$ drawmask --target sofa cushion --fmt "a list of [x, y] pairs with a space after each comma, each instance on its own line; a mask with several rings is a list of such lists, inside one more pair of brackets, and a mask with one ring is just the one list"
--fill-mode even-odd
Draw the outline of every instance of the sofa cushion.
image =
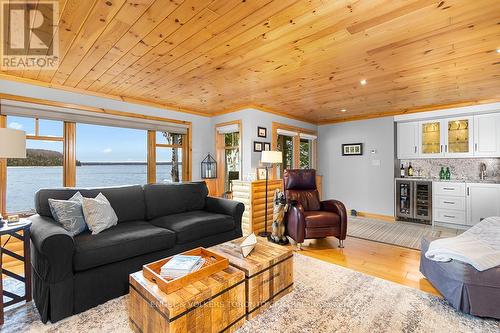
[[306, 228], [314, 228], [329, 227], [333, 227], [340, 226], [340, 216], [334, 213], [326, 211], [305, 211], [304, 213]]
[[75, 251], [73, 263], [75, 271], [80, 271], [134, 257], [140, 255], [160, 250], [171, 248], [175, 246], [175, 232], [164, 228], [159, 228], [144, 221], [130, 221], [125, 223], [121, 223], [94, 236], [88, 232], [82, 233], [74, 238], [75, 244]]
[[234, 219], [228, 215], [212, 213], [205, 211], [198, 210], [165, 216], [151, 220], [150, 223], [160, 227], [169, 229], [175, 231], [177, 243], [185, 243], [203, 238], [209, 236], [235, 229]]
[[149, 220], [168, 215], [180, 213], [188, 211], [200, 210], [205, 207], [205, 201], [208, 194], [208, 190], [206, 184], [203, 182], [191, 182], [193, 183], [149, 184], [144, 186], [144, 193], [146, 201], [146, 219]]
[[40, 189], [35, 195], [35, 205], [37, 213], [42, 216], [52, 217], [48, 201], [49, 198], [60, 200], [67, 200], [72, 197], [75, 193], [79, 191], [83, 197], [95, 198], [100, 192], [108, 199], [118, 218], [118, 223], [122, 222], [138, 220], [144, 220], [145, 214], [145, 206], [143, 188], [139, 185], [128, 186], [88, 189], [70, 188], [48, 189]]

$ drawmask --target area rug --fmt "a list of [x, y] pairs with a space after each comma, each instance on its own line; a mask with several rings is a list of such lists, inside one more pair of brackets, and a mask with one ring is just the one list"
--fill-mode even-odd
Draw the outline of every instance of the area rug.
[[435, 238], [456, 236], [462, 231], [439, 227], [434, 227], [427, 225], [409, 222], [390, 222], [368, 218], [353, 217], [349, 217], [348, 221], [347, 232], [347, 236], [358, 238], [415, 249], [420, 250], [421, 241], [423, 237], [433, 237]]
[[[237, 331], [241, 333], [260, 332], [403, 332], [466, 332], [497, 333], [500, 329], [500, 321], [481, 319], [457, 312], [443, 300], [418, 290], [370, 276], [295, 253], [294, 264], [294, 290], [274, 304], [265, 312], [249, 321]], [[54, 324], [42, 324], [35, 309], [32, 304], [8, 308], [6, 312], [6, 322], [1, 332], [109, 332], [118, 333], [131, 331], [128, 325], [126, 306], [126, 296], [105, 303], [81, 314], [70, 317]]]

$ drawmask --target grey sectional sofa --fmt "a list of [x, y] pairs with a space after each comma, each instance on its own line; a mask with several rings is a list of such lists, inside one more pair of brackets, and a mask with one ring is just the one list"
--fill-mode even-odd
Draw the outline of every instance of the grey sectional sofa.
[[[200, 246], [211, 246], [242, 236], [241, 220], [244, 209], [244, 204], [228, 200], [209, 197], [205, 182], [176, 184], [153, 184], [149, 185], [90, 189], [42, 189], [36, 193], [35, 202], [37, 214], [30, 218], [33, 223], [31, 231], [33, 278], [33, 296], [43, 322], [49, 320], [53, 322], [83, 311], [112, 299], [128, 293], [128, 274], [141, 269], [143, 264], [190, 249]], [[53, 220], [48, 202], [48, 198], [61, 199], [68, 199], [78, 191], [85, 197], [94, 197], [100, 192], [106, 196], [117, 214], [119, 220], [117, 225], [96, 235], [91, 235], [89, 231], [74, 237]]]

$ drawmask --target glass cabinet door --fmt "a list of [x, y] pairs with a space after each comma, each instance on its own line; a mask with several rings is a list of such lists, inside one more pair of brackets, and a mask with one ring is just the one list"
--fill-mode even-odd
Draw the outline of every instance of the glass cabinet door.
[[451, 154], [464, 154], [471, 153], [471, 149], [470, 145], [471, 139], [471, 120], [467, 118], [462, 119], [453, 119], [447, 120], [447, 144], [445, 148], [446, 153]]
[[434, 155], [442, 153], [441, 146], [441, 125], [440, 121], [436, 121], [432, 122], [426, 122], [421, 124], [421, 153], [425, 155]]

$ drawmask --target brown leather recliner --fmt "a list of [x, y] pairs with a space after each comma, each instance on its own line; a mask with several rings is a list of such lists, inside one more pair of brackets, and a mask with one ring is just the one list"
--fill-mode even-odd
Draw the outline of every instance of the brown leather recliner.
[[286, 198], [290, 206], [286, 216], [287, 226], [287, 235], [297, 242], [299, 249], [305, 239], [323, 238], [329, 236], [333, 236], [339, 239], [339, 247], [343, 248], [343, 241], [346, 237], [347, 221], [347, 213], [344, 205], [340, 201], [334, 200], [330, 200], [320, 201], [316, 183], [316, 171], [313, 169], [292, 169], [284, 171], [283, 184]]

